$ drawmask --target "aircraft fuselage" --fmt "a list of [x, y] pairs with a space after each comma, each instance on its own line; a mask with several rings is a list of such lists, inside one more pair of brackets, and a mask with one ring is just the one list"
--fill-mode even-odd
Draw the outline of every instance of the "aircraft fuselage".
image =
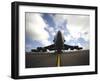
[[77, 49], [78, 50], [82, 49], [82, 47], [76, 46], [71, 46], [63, 43], [65, 42], [63, 34], [62, 35], [61, 31], [60, 32], [59, 30], [54, 38], [53, 42], [55, 43], [48, 46], [42, 47], [37, 47], [37, 49], [33, 49], [30, 51], [35, 52], [46, 52], [47, 50], [51, 50], [49, 51], [54, 50], [59, 54], [62, 53], [62, 50], [68, 50], [68, 49], [72, 50]]
[[62, 52], [62, 49], [64, 49], [64, 38], [61, 32], [59, 31], [58, 31], [56, 36], [54, 40], [55, 48], [58, 53]]

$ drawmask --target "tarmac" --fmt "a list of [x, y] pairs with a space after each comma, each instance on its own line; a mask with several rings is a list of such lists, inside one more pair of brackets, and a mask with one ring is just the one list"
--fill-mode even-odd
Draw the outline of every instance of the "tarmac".
[[77, 51], [73, 51], [63, 52], [62, 54], [58, 54], [51, 52], [53, 53], [47, 52], [26, 52], [25, 57], [25, 67], [28, 68], [33, 68], [48, 67], [56, 67], [71, 66], [76, 66], [89, 65], [89, 50], [79, 50]]

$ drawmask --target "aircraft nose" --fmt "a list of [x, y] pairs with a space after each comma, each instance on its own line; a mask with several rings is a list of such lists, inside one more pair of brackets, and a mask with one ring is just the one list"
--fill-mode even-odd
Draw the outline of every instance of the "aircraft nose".
[[60, 29], [58, 32], [59, 33], [61, 33]]
[[62, 35], [61, 31], [58, 31], [57, 37], [60, 38], [62, 38]]

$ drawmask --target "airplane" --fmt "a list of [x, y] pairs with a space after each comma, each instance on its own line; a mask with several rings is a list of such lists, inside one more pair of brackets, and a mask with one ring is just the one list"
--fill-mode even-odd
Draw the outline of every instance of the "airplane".
[[61, 31], [58, 31], [55, 37], [54, 38], [53, 42], [55, 43], [48, 46], [42, 47], [37, 47], [37, 49], [32, 49], [31, 52], [47, 52], [48, 49], [50, 51], [55, 50], [56, 53], [62, 53], [63, 50], [68, 50], [68, 49], [72, 50], [77, 49], [75, 50], [80, 50], [84, 48], [77, 46], [73, 46], [65, 44], [63, 43], [65, 42], [63, 34], [62, 35]]

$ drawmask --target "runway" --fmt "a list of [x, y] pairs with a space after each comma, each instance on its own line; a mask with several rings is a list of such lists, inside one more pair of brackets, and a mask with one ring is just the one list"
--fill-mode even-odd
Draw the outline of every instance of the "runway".
[[28, 68], [33, 68], [48, 67], [56, 67], [71, 66], [76, 66], [85, 65], [89, 65], [89, 50], [81, 50], [77, 51], [72, 51], [64, 52], [58, 56], [58, 54], [46, 52], [26, 52], [25, 57], [25, 67]]

